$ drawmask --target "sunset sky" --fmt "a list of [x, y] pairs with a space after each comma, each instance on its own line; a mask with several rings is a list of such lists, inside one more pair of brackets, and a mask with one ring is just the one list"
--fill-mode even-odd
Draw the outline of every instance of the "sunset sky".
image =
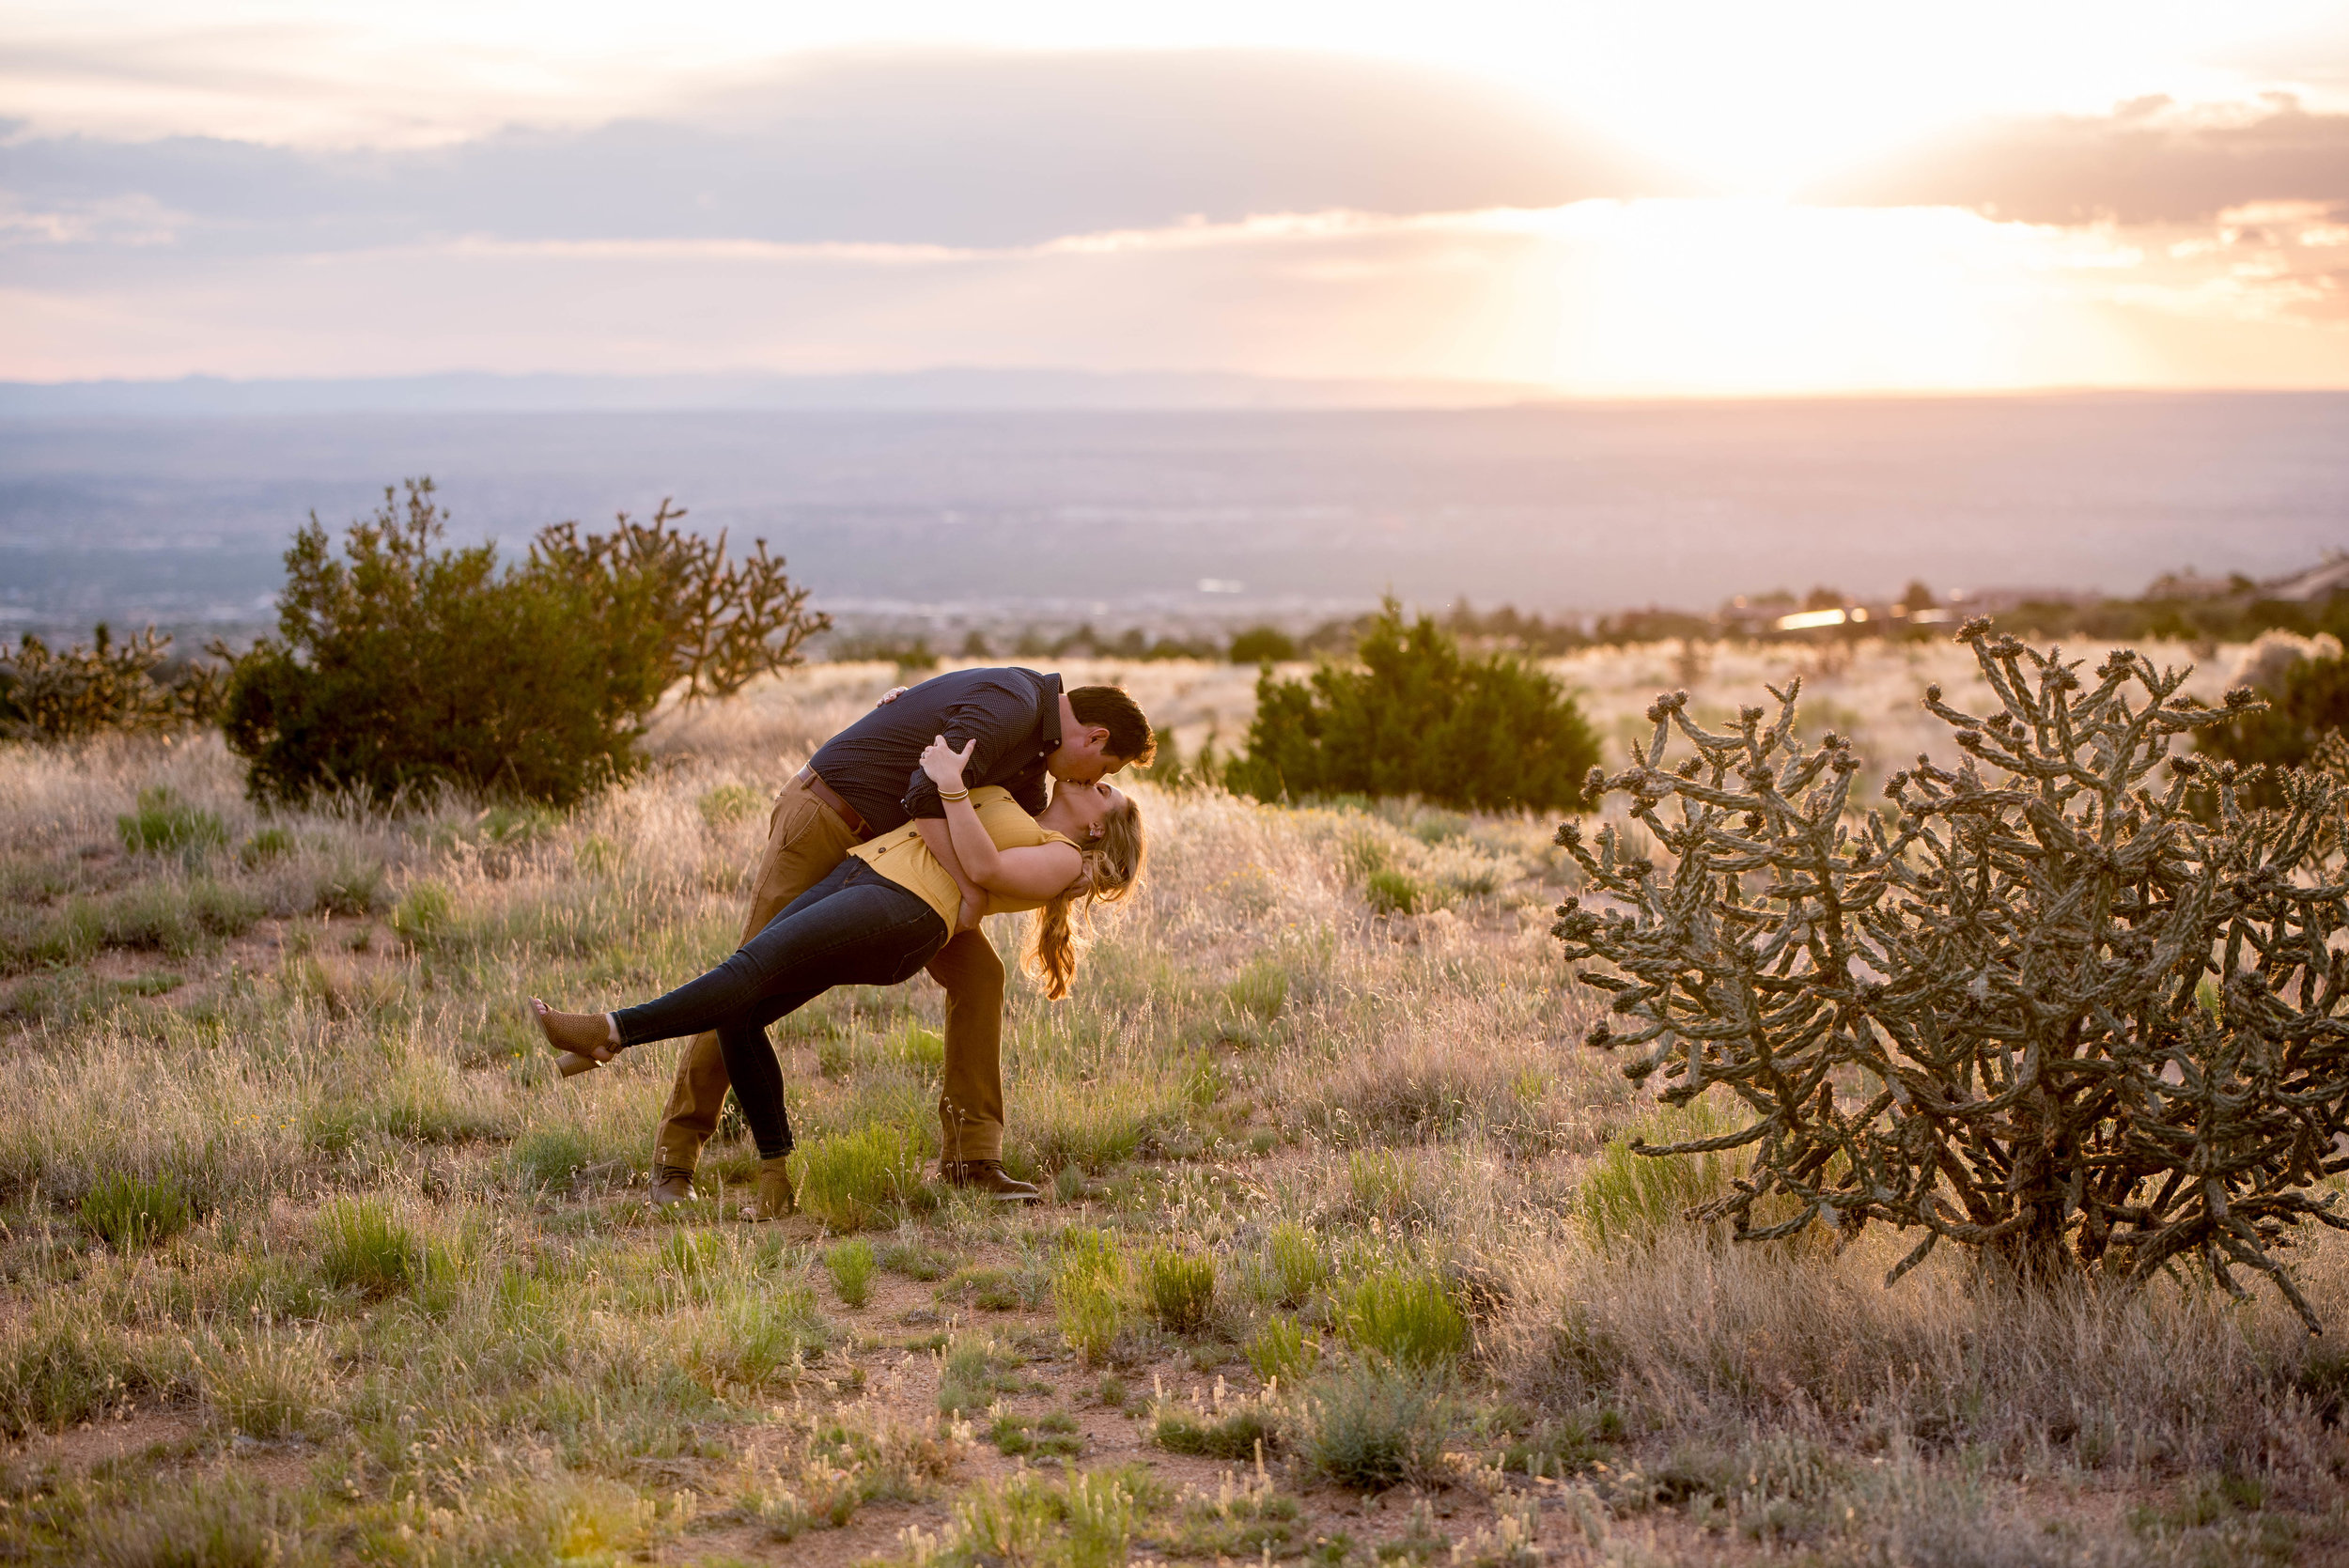
[[431, 372], [878, 371], [958, 365], [1503, 380], [1582, 396], [1686, 396], [2085, 386], [2349, 387], [2349, 5], [2334, 4], [1564, 4], [787, 5], [669, 0], [665, 3], [0, 3], [0, 379], [396, 376]]

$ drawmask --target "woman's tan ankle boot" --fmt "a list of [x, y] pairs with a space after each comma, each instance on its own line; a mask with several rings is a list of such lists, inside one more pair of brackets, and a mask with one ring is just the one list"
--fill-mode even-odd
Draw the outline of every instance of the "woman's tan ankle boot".
[[754, 1220], [766, 1220], [785, 1218], [796, 1214], [796, 1198], [787, 1171], [787, 1156], [762, 1160], [754, 1181], [754, 1201], [742, 1209], [743, 1218]]

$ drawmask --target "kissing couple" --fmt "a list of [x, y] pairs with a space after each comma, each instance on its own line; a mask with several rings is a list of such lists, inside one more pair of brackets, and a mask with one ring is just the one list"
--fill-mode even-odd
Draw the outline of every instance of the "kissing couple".
[[769, 1026], [837, 985], [897, 986], [926, 968], [945, 991], [944, 1061], [940, 1103], [941, 1180], [1003, 1201], [1034, 1201], [1038, 1190], [1003, 1172], [1001, 1045], [1004, 966], [978, 925], [986, 915], [1035, 910], [1024, 962], [1053, 1001], [1066, 998], [1077, 958], [1071, 906], [1124, 898], [1137, 883], [1145, 850], [1135, 803], [1106, 781], [1128, 764], [1147, 765], [1156, 754], [1153, 728], [1128, 693], [1113, 685], [1063, 690], [1062, 677], [1019, 667], [954, 671], [895, 693], [826, 743], [777, 796], [740, 948], [717, 967], [654, 1000], [603, 1013], [561, 1013], [534, 997], [529, 1005], [568, 1076], [597, 1067], [633, 1045], [691, 1035], [657, 1138], [650, 1200], [664, 1205], [692, 1197], [694, 1170], [731, 1084], [761, 1158], [748, 1219], [781, 1218], [797, 1206], [785, 1164], [794, 1141]]

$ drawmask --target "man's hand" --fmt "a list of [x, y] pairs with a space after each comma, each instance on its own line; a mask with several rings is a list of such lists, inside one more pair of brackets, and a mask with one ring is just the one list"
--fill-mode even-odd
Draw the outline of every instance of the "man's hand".
[[986, 895], [982, 893], [967, 890], [963, 895], [955, 934], [977, 929], [986, 908]]
[[891, 689], [882, 694], [877, 701], [877, 707], [890, 704], [911, 688], [902, 685]]

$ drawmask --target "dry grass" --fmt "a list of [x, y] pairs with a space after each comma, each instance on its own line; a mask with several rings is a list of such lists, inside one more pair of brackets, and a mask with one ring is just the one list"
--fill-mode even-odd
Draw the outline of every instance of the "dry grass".
[[[1465, 818], [1408, 806], [1295, 811], [1143, 788], [1157, 851], [1145, 893], [1103, 924], [1066, 1005], [1015, 989], [1006, 1037], [1011, 1165], [1046, 1182], [1049, 1203], [1016, 1214], [841, 1168], [843, 1241], [810, 1219], [754, 1227], [723, 1197], [655, 1219], [636, 1200], [671, 1048], [562, 1083], [521, 1021], [524, 994], [604, 1005], [668, 986], [725, 951], [774, 784], [892, 678], [880, 666], [820, 668], [658, 725], [646, 777], [561, 818], [428, 801], [404, 814], [255, 815], [216, 742], [0, 753], [0, 1414], [21, 1443], [0, 1478], [0, 1551], [55, 1561], [981, 1561], [1214, 1560], [1724, 1561], [1789, 1552], [1820, 1562], [2313, 1561], [2349, 1525], [2340, 1502], [2349, 1364], [2264, 1296], [2242, 1307], [2176, 1283], [2136, 1296], [2020, 1296], [1947, 1259], [1884, 1291], [1889, 1238], [1735, 1250], [1677, 1219], [1681, 1188], [1628, 1181], [1608, 1141], [1655, 1110], [1580, 1040], [1589, 1003], [1562, 986], [1548, 911], [1570, 882], [1543, 822]], [[1687, 686], [1716, 715], [1807, 663], [1817, 724], [1852, 733], [1879, 777], [1924, 739], [1911, 709], [1924, 679], [1970, 700], [1958, 649], [1639, 650], [1564, 663], [1614, 746], [1657, 688]], [[802, 1146], [930, 1139], [935, 989], [837, 992], [780, 1032]], [[1252, 671], [1106, 663], [1195, 749], [1245, 729]], [[156, 852], [129, 850], [116, 822], [158, 785], [222, 828]], [[2319, 1243], [2295, 1255], [2305, 1287], [2331, 1321], [2349, 1319], [2349, 1250]], [[704, 1171], [744, 1182], [755, 1160], [742, 1142], [718, 1144]], [[1408, 883], [1423, 914], [1377, 914], [1377, 877]]]

